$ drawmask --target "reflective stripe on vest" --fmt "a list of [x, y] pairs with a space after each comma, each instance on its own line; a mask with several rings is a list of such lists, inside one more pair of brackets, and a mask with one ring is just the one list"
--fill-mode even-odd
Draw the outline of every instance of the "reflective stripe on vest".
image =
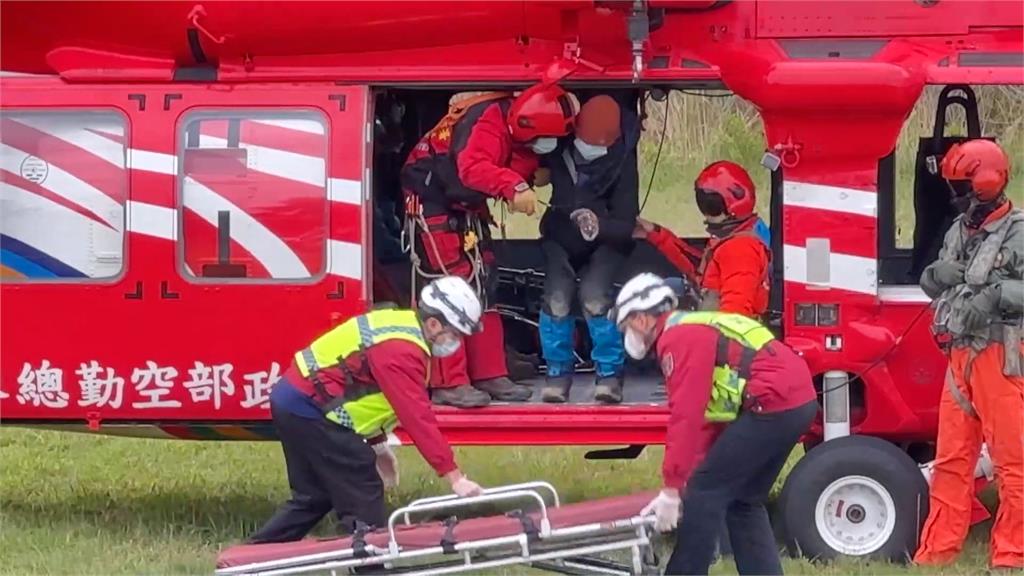
[[[736, 419], [743, 404], [745, 387], [750, 377], [750, 370], [754, 357], [758, 351], [775, 339], [774, 335], [765, 327], [755, 320], [738, 314], [715, 312], [673, 312], [666, 322], [666, 330], [682, 325], [707, 325], [719, 331], [711, 395], [705, 410], [705, 419], [710, 422], [729, 422]], [[735, 366], [731, 365], [728, 357], [729, 345], [731, 341], [737, 342], [742, 348], [739, 365]]]
[[[376, 385], [358, 385], [348, 372], [345, 360], [353, 354], [362, 352], [372, 346], [390, 340], [403, 340], [416, 344], [429, 356], [429, 347], [423, 336], [417, 315], [414, 311], [400, 310], [377, 310], [350, 319], [316, 340], [309, 347], [295, 354], [295, 362], [301, 374], [312, 382], [326, 418], [363, 436], [371, 436], [394, 427], [396, 423], [394, 410]], [[333, 398], [328, 395], [317, 374], [322, 369], [337, 367], [346, 373], [346, 384], [342, 398]]]

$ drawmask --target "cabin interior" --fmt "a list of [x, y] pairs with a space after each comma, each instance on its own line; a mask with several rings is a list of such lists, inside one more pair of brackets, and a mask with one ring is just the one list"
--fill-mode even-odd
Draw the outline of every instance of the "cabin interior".
[[[935, 114], [937, 128], [931, 133], [919, 134], [917, 155], [912, 191], [897, 191], [896, 150], [878, 162], [879, 223], [878, 246], [880, 286], [916, 286], [923, 268], [935, 259], [944, 233], [956, 215], [948, 185], [932, 170], [930, 157], [945, 151], [954, 142], [981, 135], [976, 94], [970, 86], [950, 86], [943, 88]], [[433, 88], [429, 89], [389, 88], [376, 91], [373, 184], [374, 214], [373, 219], [374, 295], [377, 305], [408, 304], [412, 281], [410, 261], [401, 244], [404, 207], [399, 179], [401, 166], [412, 147], [447, 111], [450, 99], [461, 90]], [[499, 268], [498, 310], [502, 313], [510, 357], [529, 361], [535, 368], [534, 377], [526, 382], [542, 383], [544, 367], [536, 324], [542, 300], [544, 268], [538, 232], [505, 239], [495, 230], [495, 247]], [[664, 402], [664, 393], [654, 363], [628, 361], [624, 403]], [[628, 265], [619, 273], [618, 284], [642, 270], [674, 276], [674, 267], [649, 244], [639, 241]], [[591, 402], [593, 389], [587, 332], [581, 314], [577, 332], [578, 384], [573, 389], [571, 402]], [[773, 282], [768, 324], [781, 332], [783, 259], [781, 229], [772, 224]], [[647, 87], [574, 90], [583, 102], [593, 93], [614, 91], [620, 99], [635, 102], [643, 115], [645, 105], [664, 99], [669, 88]], [[913, 244], [897, 246], [896, 195], [913, 197]], [[782, 167], [769, 174], [770, 190], [758, 192], [769, 196], [768, 214], [761, 214], [771, 224], [782, 222]], [[967, 130], [966, 136], [945, 135], [947, 111], [961, 107]], [[662, 130], [645, 121], [645, 138], [657, 138]], [[640, 179], [639, 197], [643, 199], [648, 182], [646, 177]], [[705, 238], [685, 238], [697, 247], [703, 246]], [[680, 222], [660, 222], [674, 229]], [[681, 186], [680, 193], [688, 193], [688, 186]]]

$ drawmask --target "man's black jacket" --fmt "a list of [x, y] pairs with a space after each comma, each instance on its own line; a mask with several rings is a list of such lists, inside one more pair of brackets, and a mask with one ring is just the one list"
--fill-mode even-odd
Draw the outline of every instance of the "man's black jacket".
[[[589, 163], [583, 162], [573, 144], [574, 136], [561, 139], [556, 150], [542, 157], [540, 162], [551, 171], [552, 195], [550, 205], [540, 223], [541, 236], [546, 240], [557, 242], [573, 257], [586, 255], [602, 244], [617, 244], [625, 250], [632, 246], [632, 234], [639, 211], [638, 200], [638, 188], [637, 146], [640, 132], [640, 121], [635, 109], [635, 101], [623, 102], [623, 98], [617, 98], [621, 107], [621, 137], [610, 147], [606, 155]], [[599, 217], [599, 235], [593, 242], [587, 242], [568, 216], [577, 208], [589, 208]]]

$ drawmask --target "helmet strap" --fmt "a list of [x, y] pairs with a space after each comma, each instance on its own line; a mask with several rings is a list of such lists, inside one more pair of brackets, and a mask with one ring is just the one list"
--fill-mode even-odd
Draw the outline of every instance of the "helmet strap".
[[998, 197], [986, 202], [980, 202], [973, 196], [965, 214], [965, 221], [968, 228], [978, 230], [985, 222], [989, 216], [1007, 202], [1007, 196], [1002, 192]]
[[727, 237], [736, 231], [736, 229], [748, 222], [748, 221], [755, 216], [751, 215], [746, 218], [741, 219], [731, 216], [727, 219], [721, 222], [714, 223], [710, 222], [705, 222], [705, 226], [708, 233], [712, 236], [718, 238], [723, 238]]

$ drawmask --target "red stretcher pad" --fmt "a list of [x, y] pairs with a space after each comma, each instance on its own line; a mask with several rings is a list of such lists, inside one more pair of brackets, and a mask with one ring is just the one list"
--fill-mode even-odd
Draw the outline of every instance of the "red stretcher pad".
[[[553, 529], [626, 519], [637, 516], [656, 494], [654, 491], [626, 496], [614, 497], [548, 508], [548, 517]], [[346, 550], [352, 548], [353, 537], [325, 539], [308, 539], [287, 543], [240, 545], [223, 550], [218, 556], [217, 568], [222, 569], [255, 563], [286, 559], [304, 555]], [[523, 532], [523, 523], [518, 519], [502, 515], [468, 519], [460, 522], [454, 527], [453, 534], [456, 542], [462, 542], [517, 535]], [[439, 545], [447, 529], [439, 521], [421, 524], [395, 526], [397, 544], [404, 550], [428, 548]], [[389, 533], [384, 529], [365, 535], [365, 544], [386, 549], [389, 544]], [[529, 513], [536, 526], [540, 527], [540, 515], [539, 511]]]

